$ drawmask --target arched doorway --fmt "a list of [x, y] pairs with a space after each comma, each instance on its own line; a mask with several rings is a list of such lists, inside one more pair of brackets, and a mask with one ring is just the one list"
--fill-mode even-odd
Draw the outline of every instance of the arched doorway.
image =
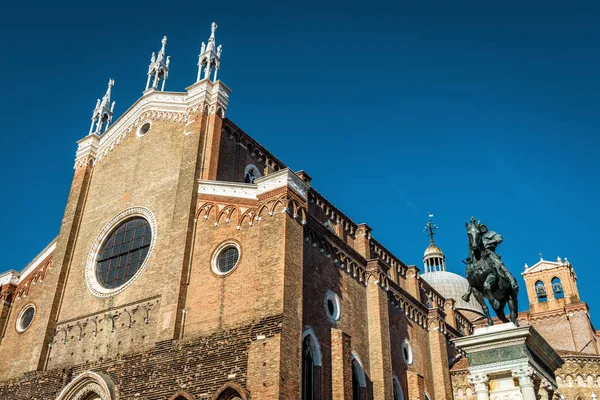
[[56, 400], [116, 400], [116, 387], [110, 378], [106, 375], [90, 371], [86, 371], [75, 378], [61, 391]]

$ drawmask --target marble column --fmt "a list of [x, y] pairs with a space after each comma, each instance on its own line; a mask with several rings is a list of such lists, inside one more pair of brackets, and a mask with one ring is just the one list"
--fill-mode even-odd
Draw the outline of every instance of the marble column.
[[474, 386], [477, 400], [489, 400], [489, 389], [488, 385], [489, 379], [487, 375], [482, 373], [473, 374], [468, 376], [468, 382]]
[[537, 399], [534, 386], [533, 377], [533, 369], [528, 366], [524, 366], [512, 371], [512, 376], [518, 379], [521, 392], [523, 400], [535, 400]]

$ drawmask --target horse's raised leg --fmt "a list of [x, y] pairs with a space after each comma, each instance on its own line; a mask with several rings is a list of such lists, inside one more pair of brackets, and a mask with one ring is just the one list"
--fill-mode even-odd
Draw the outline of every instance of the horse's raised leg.
[[490, 315], [489, 310], [483, 296], [481, 292], [474, 288], [472, 288], [472, 293], [477, 302], [481, 305], [484, 312], [484, 314], [487, 318], [488, 322], [488, 326], [489, 326], [493, 325], [493, 321]]
[[517, 295], [514, 291], [510, 294], [508, 302], [510, 314], [510, 320], [517, 326], [519, 326], [518, 321], [518, 299]]

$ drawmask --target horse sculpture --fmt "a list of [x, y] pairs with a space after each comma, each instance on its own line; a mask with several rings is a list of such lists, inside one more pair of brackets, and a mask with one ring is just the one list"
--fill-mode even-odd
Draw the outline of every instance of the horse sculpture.
[[[517, 326], [518, 302], [518, 286], [502, 262], [499, 256], [494, 252], [495, 246], [486, 246], [484, 234], [488, 234], [487, 228], [473, 218], [466, 225], [469, 241], [468, 247], [469, 251], [469, 256], [466, 261], [462, 261], [466, 264], [466, 276], [469, 283], [469, 289], [462, 299], [468, 302], [472, 294], [481, 306], [488, 321], [488, 326], [494, 325], [484, 298], [487, 298], [499, 319], [503, 322], [509, 322], [504, 312], [505, 305], [508, 303], [510, 314], [510, 320]], [[488, 232], [499, 237], [498, 244], [502, 239], [494, 231]]]

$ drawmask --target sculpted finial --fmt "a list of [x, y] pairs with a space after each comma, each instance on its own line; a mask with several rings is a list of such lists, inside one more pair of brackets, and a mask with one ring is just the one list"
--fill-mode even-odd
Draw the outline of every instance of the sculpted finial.
[[213, 82], [217, 80], [217, 73], [220, 66], [220, 58], [222, 51], [222, 46], [220, 45], [216, 48], [215, 41], [215, 33], [218, 26], [215, 22], [212, 22], [211, 27], [211, 33], [207, 43], [202, 42], [198, 63], [197, 83], [202, 79], [211, 79], [211, 73], [213, 74], [212, 78]]
[[89, 134], [95, 134], [100, 135], [105, 132], [112, 120], [115, 102], [111, 102], [111, 90], [114, 85], [114, 80], [109, 78], [107, 89], [105, 95], [101, 98], [103, 100], [97, 99], [96, 107], [94, 108], [90, 130]]
[[168, 68], [170, 61], [170, 56], [167, 56], [165, 61], [165, 52], [167, 41], [167, 36], [164, 36], [161, 41], [161, 48], [158, 54], [152, 53], [151, 62], [149, 66], [148, 73], [148, 77], [145, 91], [151, 87], [154, 89], [158, 88], [158, 84], [161, 79], [162, 81], [162, 85], [160, 90], [164, 91], [165, 82], [168, 76], [169, 69]]

